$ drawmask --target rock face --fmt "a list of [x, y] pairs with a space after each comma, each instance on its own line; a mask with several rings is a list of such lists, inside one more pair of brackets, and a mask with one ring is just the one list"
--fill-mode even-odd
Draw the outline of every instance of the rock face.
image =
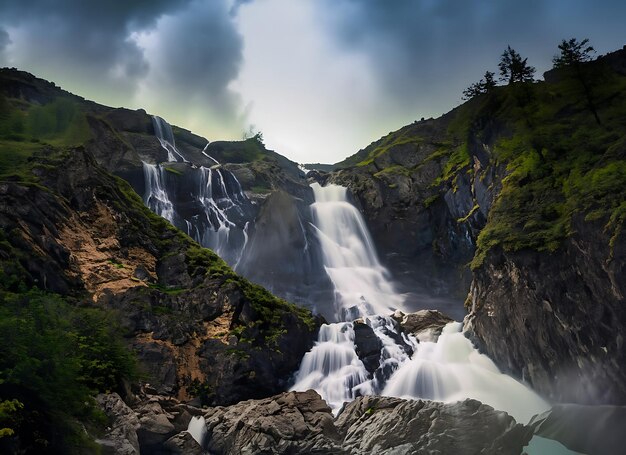
[[126, 404], [116, 392], [111, 394], [101, 394], [96, 397], [97, 403], [107, 416], [110, 422], [104, 437], [96, 441], [103, 449], [104, 453], [127, 455], [140, 455], [139, 441], [137, 435], [137, 431], [141, 425], [134, 411], [129, 407]]
[[312, 345], [320, 322], [312, 317], [310, 312], [278, 299], [265, 290], [239, 277], [213, 252], [203, 249], [164, 220], [152, 214], [124, 181], [107, 173], [87, 150], [79, 148], [64, 152], [47, 150], [31, 158], [32, 171], [38, 180], [37, 186], [13, 180], [0, 184], [0, 228], [11, 235], [8, 240], [10, 247], [19, 252], [21, 265], [27, 270], [30, 282], [25, 284], [66, 295], [86, 305], [95, 304], [118, 310], [122, 318], [121, 326], [149, 374], [148, 380], [161, 392], [187, 399], [198, 397], [208, 404], [230, 404], [246, 398], [258, 398], [281, 392], [290, 374], [298, 368], [301, 358]]
[[205, 414], [208, 432], [206, 447], [212, 454], [288, 454], [292, 453], [345, 454], [479, 453], [486, 454], [519, 454], [532, 435], [532, 430], [519, 424], [504, 412], [497, 411], [474, 400], [468, 400], [453, 404], [379, 397], [361, 397], [348, 404], [335, 420], [324, 401], [314, 391], [285, 393], [265, 400], [248, 401], [226, 408], [211, 408]]
[[[602, 226], [577, 218], [574, 234], [561, 249], [550, 255], [529, 251], [510, 253], [496, 251], [489, 255], [483, 267], [476, 271], [471, 291], [473, 306], [465, 326], [474, 334], [473, 339], [501, 367], [531, 383], [534, 389], [555, 401], [587, 403], [626, 404], [626, 350], [624, 346], [626, 325], [626, 237], [623, 233], [614, 239], [612, 252], [609, 239], [602, 231]], [[506, 349], [502, 348], [506, 339]]]
[[490, 164], [490, 148], [495, 138], [485, 137], [483, 141], [470, 141], [468, 155], [446, 182], [441, 176], [448, 173], [449, 163], [463, 141], [449, 137], [448, 130], [455, 115], [453, 111], [438, 119], [416, 122], [386, 136], [337, 166], [344, 168], [331, 174], [328, 180], [348, 187], [354, 195], [355, 202], [361, 208], [384, 265], [389, 268], [398, 283], [400, 292], [408, 293], [407, 308], [437, 308], [459, 320], [464, 316], [461, 305], [472, 277], [466, 265], [474, 255], [476, 237], [485, 223], [487, 213], [500, 188], [498, 176], [504, 169]]

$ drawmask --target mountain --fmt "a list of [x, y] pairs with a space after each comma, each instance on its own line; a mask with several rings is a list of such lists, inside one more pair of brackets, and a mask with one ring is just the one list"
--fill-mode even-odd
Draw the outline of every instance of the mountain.
[[[302, 355], [311, 347], [320, 322], [308, 311], [285, 301], [234, 273], [224, 261], [148, 209], [129, 183], [109, 171], [114, 171], [132, 181], [142, 169], [141, 157], [164, 151], [152, 132], [146, 133], [152, 119], [141, 111], [114, 110], [82, 100], [30, 75], [13, 70], [2, 70], [0, 77], [0, 234], [1, 331], [0, 390], [2, 427], [18, 436], [0, 440], [3, 450], [68, 453], [87, 443], [76, 419], [86, 420], [88, 428], [102, 426], [91, 404], [91, 393], [115, 390], [128, 397], [139, 378], [158, 392], [186, 400], [194, 398], [204, 403], [226, 405], [248, 398], [261, 398], [284, 390], [286, 378], [298, 368]], [[268, 157], [258, 168], [272, 167], [267, 184], [290, 178], [275, 169], [278, 162], [290, 164], [254, 143], [255, 151]], [[178, 129], [180, 147], [191, 154], [200, 138]], [[211, 151], [221, 158], [229, 151], [229, 146], [217, 143]], [[124, 123], [124, 130], [116, 130], [114, 124]]]
[[[354, 401], [350, 413], [335, 418], [314, 392], [284, 392], [295, 382], [313, 388], [330, 378], [326, 403], [338, 411], [343, 401], [364, 393], [418, 389], [436, 401], [438, 387], [463, 388], [466, 382], [450, 374], [456, 364], [446, 356], [461, 348], [465, 371], [490, 375], [491, 384], [513, 383], [536, 402], [626, 405], [623, 335], [625, 327], [626, 243], [623, 227], [626, 216], [626, 48], [585, 64], [577, 75], [566, 68], [547, 72], [543, 82], [503, 85], [474, 98], [441, 117], [408, 124], [333, 166], [317, 165], [305, 175], [295, 163], [266, 148], [259, 139], [211, 142], [144, 111], [105, 107], [68, 93], [51, 83], [15, 69], [0, 69], [0, 448], [6, 452], [90, 453], [107, 446], [135, 450], [202, 451], [196, 442], [209, 430], [220, 448], [253, 445], [258, 432], [268, 450], [279, 450], [265, 439], [275, 421], [281, 427], [276, 440], [293, 447], [366, 447], [343, 431], [353, 424], [380, 435], [388, 412], [416, 415], [423, 409], [441, 409], [462, 433], [469, 426], [456, 406], [390, 399], [378, 410], [367, 398]], [[465, 335], [490, 358], [479, 355], [448, 316], [428, 311], [374, 315], [368, 308], [397, 309], [436, 309], [464, 322]], [[515, 451], [531, 437], [529, 430], [473, 401], [464, 406], [517, 427]], [[423, 416], [432, 438], [446, 440], [446, 426]], [[257, 409], [254, 419], [231, 430], [220, 422], [241, 422], [243, 409]], [[534, 424], [569, 417], [557, 409]], [[595, 407], [592, 415], [623, 415], [607, 408]], [[587, 407], [576, 407], [578, 425], [586, 421]], [[394, 451], [404, 440], [393, 435], [388, 449]], [[183, 432], [191, 420], [194, 434]], [[544, 427], [541, 434], [562, 433]]]
[[[547, 72], [543, 82], [495, 87], [492, 92], [474, 98], [440, 118], [418, 121], [386, 136], [334, 166], [340, 169], [324, 178], [350, 187], [363, 212], [384, 262], [407, 289], [424, 286], [424, 292], [459, 300], [468, 290], [466, 327], [476, 344], [503, 369], [529, 382], [535, 389], [553, 400], [589, 403], [626, 403], [623, 334], [626, 327], [626, 248], [623, 226], [626, 219], [626, 138], [622, 119], [626, 118], [626, 48], [583, 65], [583, 75], [592, 89], [592, 110], [579, 77], [567, 68]], [[596, 109], [600, 123], [593, 116]]]

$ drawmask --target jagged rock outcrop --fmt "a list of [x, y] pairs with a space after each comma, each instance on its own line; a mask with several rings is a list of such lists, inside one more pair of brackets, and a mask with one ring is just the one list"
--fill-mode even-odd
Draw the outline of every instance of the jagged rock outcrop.
[[373, 373], [379, 368], [381, 355], [382, 343], [370, 326], [359, 320], [353, 322], [355, 352], [363, 363], [368, 372]]
[[519, 454], [531, 437], [532, 430], [515, 422], [512, 417], [474, 400], [467, 400], [453, 404], [380, 397], [361, 397], [346, 405], [335, 420], [326, 404], [314, 391], [285, 393], [263, 400], [243, 402], [227, 408], [210, 408], [205, 414], [207, 429], [206, 448], [213, 454], [286, 454], [290, 453], [347, 454], [471, 453], [492, 454]]
[[140, 455], [140, 450], [137, 432], [141, 425], [135, 413], [121, 398], [116, 392], [110, 394], [101, 394], [96, 397], [96, 401], [109, 420], [104, 437], [99, 438], [96, 442], [101, 446], [104, 453], [124, 455]]
[[490, 206], [499, 189], [497, 176], [502, 168], [491, 165], [489, 148], [494, 138], [490, 137], [472, 140], [456, 138], [448, 132], [457, 112], [453, 111], [438, 119], [416, 122], [386, 136], [337, 166], [344, 168], [331, 174], [328, 180], [349, 187], [366, 220], [384, 265], [390, 269], [399, 286], [399, 291], [408, 293], [407, 307], [411, 308], [436, 307], [458, 319], [464, 315], [458, 303], [462, 301], [472, 278], [466, 266], [474, 254], [476, 237], [484, 224]]

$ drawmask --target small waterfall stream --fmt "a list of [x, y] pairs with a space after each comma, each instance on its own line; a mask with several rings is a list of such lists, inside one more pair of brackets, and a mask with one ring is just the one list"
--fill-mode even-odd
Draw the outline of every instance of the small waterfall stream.
[[170, 199], [166, 190], [165, 179], [165, 170], [159, 165], [143, 162], [143, 168], [145, 185], [144, 200], [145, 205], [151, 209], [155, 213], [173, 223], [175, 214], [173, 204]]
[[[218, 161], [206, 153], [207, 147], [201, 152], [217, 164], [213, 168], [190, 166], [185, 169], [184, 180], [177, 176], [180, 171], [170, 169], [162, 164], [150, 164], [143, 161], [143, 167], [145, 187], [143, 201], [150, 209], [185, 232], [200, 244], [213, 250], [233, 267], [239, 263], [246, 245], [250, 223], [246, 218], [250, 210], [251, 204], [234, 174], [220, 167]], [[168, 162], [190, 163], [176, 147], [172, 128], [162, 117], [152, 116], [155, 134], [162, 147], [168, 154]]]
[[152, 120], [155, 134], [161, 145], [168, 153], [168, 161], [171, 162], [177, 161], [188, 162], [175, 146], [175, 141], [172, 129], [170, 124], [162, 118], [158, 116], [152, 116]]
[[501, 372], [488, 357], [478, 352], [462, 332], [462, 324], [458, 322], [448, 324], [436, 341], [418, 341], [415, 337], [403, 335], [395, 320], [387, 316], [402, 305], [403, 298], [395, 293], [387, 273], [378, 260], [372, 241], [361, 214], [348, 200], [346, 188], [335, 185], [323, 187], [313, 183], [315, 202], [312, 207], [315, 224], [323, 253], [325, 268], [335, 288], [336, 313], [339, 320], [360, 319], [361, 323], [367, 324], [380, 341], [379, 367], [371, 374], [358, 355], [354, 329], [356, 322], [339, 322], [323, 325], [313, 348], [304, 356], [292, 390], [316, 389], [336, 413], [345, 401], [349, 401], [360, 395], [377, 394], [407, 398], [419, 398], [450, 402], [472, 398], [509, 413], [519, 422], [526, 423], [533, 415], [547, 410], [550, 405], [524, 385]]

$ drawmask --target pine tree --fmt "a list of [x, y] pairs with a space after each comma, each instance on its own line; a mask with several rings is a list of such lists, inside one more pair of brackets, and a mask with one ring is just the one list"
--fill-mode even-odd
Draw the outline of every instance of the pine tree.
[[508, 81], [508, 84], [512, 84], [516, 82], [530, 82], [534, 81], [535, 68], [527, 64], [527, 58], [522, 59], [521, 55], [513, 49], [509, 45], [502, 55], [499, 65], [501, 80]]

